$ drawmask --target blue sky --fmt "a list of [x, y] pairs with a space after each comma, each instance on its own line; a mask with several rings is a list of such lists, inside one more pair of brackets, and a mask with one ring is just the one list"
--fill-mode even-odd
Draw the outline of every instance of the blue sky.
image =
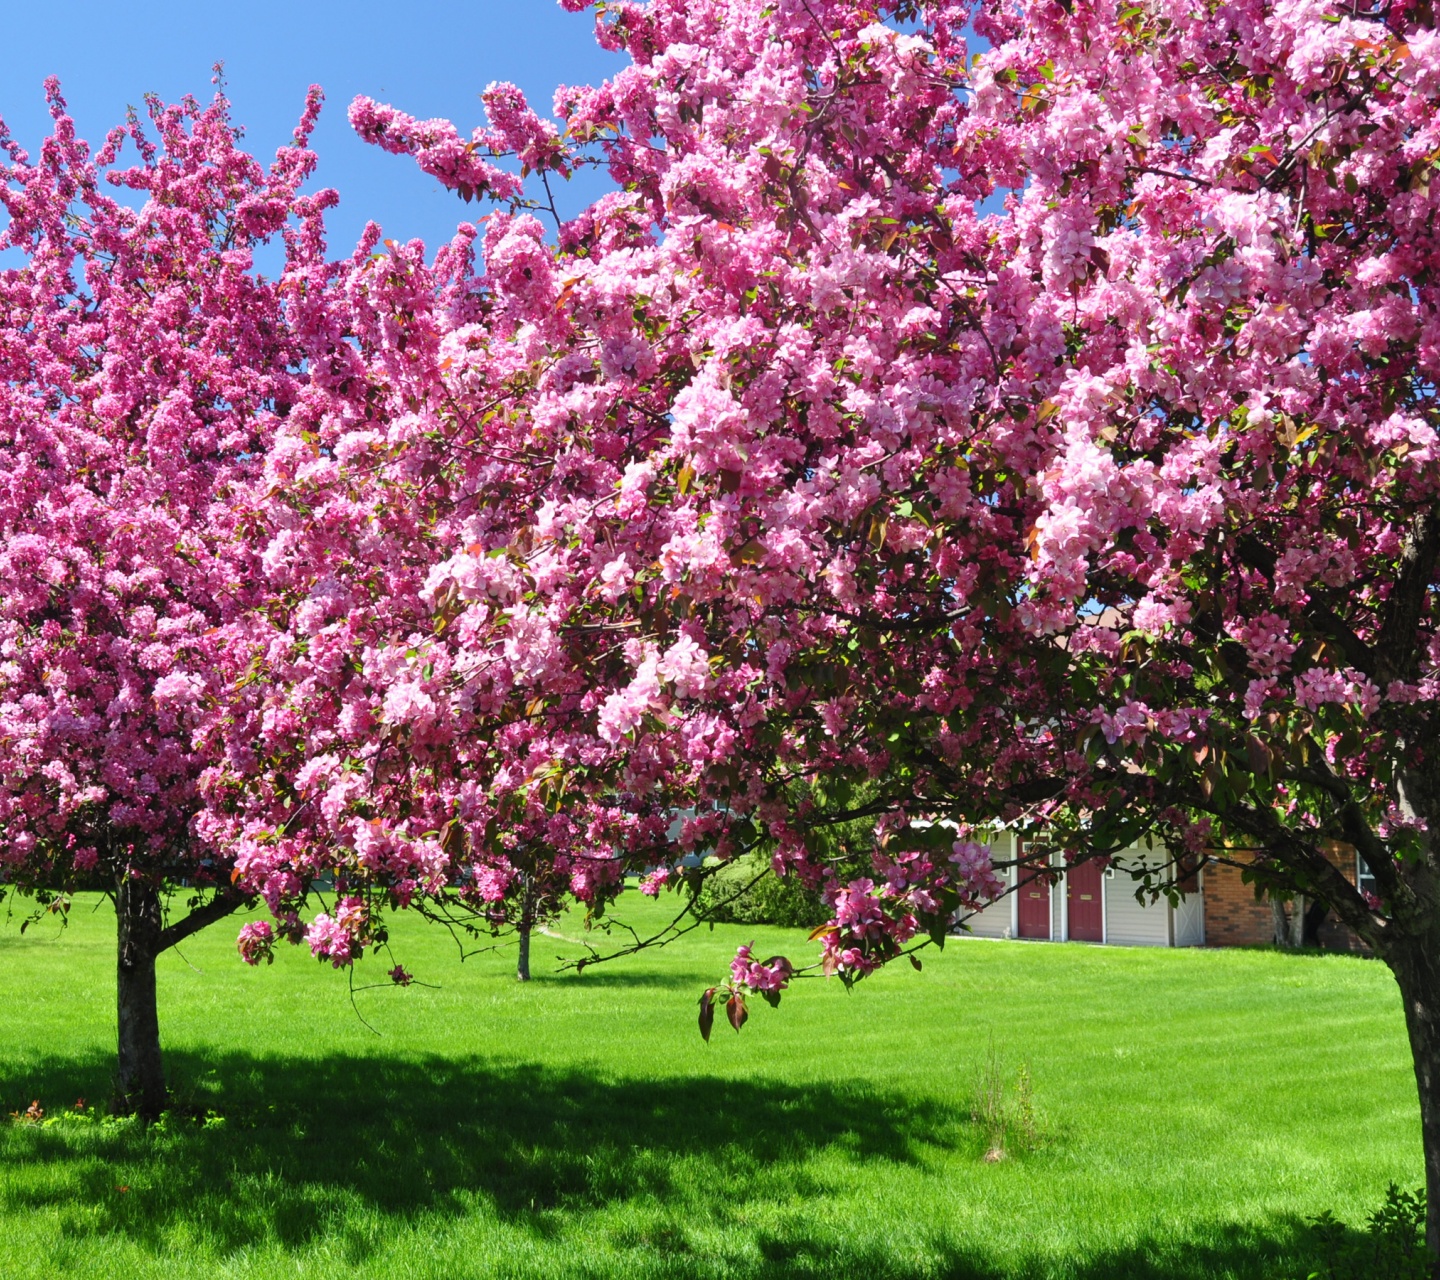
[[[513, 80], [545, 116], [556, 84], [596, 83], [623, 65], [623, 58], [600, 49], [594, 42], [592, 15], [565, 13], [554, 0], [403, 0], [399, 3], [251, 0], [245, 5], [71, 0], [58, 10], [36, 4], [12, 5], [6, 15], [5, 74], [0, 80], [0, 113], [16, 139], [33, 152], [50, 125], [41, 87], [47, 74], [58, 74], [80, 133], [94, 144], [150, 91], [172, 101], [189, 92], [208, 99], [212, 64], [223, 60], [235, 120], [246, 127], [246, 146], [266, 161], [291, 134], [309, 83], [322, 84], [328, 101], [313, 143], [321, 161], [314, 185], [336, 187], [343, 201], [328, 217], [331, 251], [338, 255], [351, 247], [368, 217], [379, 221], [391, 239], [423, 238], [431, 248], [450, 236], [459, 221], [484, 211], [445, 191], [410, 161], [359, 142], [346, 123], [345, 111], [355, 94], [367, 94], [418, 116], [447, 116], [465, 132], [484, 120], [478, 94], [492, 80]], [[603, 179], [591, 174], [559, 192], [563, 212], [574, 212], [604, 190]]]

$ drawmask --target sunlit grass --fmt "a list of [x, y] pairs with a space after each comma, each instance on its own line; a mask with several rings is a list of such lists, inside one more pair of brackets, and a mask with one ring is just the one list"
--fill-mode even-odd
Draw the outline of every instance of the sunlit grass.
[[[957, 942], [923, 969], [882, 974], [847, 995], [837, 983], [803, 983], [773, 1012], [758, 1002], [742, 1036], [720, 1025], [707, 1048], [694, 1028], [698, 991], [722, 977], [737, 941], [805, 955], [804, 936], [731, 926], [581, 977], [546, 973], [550, 957], [579, 951], [556, 938], [536, 940], [537, 981], [516, 985], [509, 953], [459, 962], [446, 935], [400, 919], [395, 952], [430, 988], [361, 990], [352, 1011], [345, 976], [288, 949], [271, 969], [248, 970], [235, 959], [231, 921], [162, 958], [161, 1016], [172, 1083], [190, 1112], [216, 1115], [151, 1129], [89, 1121], [0, 1125], [0, 1275], [156, 1277], [900, 1277], [1267, 1277], [1303, 1274], [1296, 1249], [1305, 1219], [1328, 1207], [1355, 1222], [1379, 1201], [1387, 1181], [1421, 1180], [1417, 1115], [1395, 986], [1381, 965], [1349, 957]], [[67, 931], [0, 929], [0, 966], [9, 988], [0, 1017], [0, 1102], [7, 1113], [39, 1100], [49, 1115], [108, 1097], [113, 1051], [113, 917], [85, 902]], [[1037, 1143], [987, 1164], [988, 1134], [970, 1117], [978, 1077], [992, 1046], [1009, 1081], [1026, 1061], [1035, 1084]], [[389, 962], [361, 965], [356, 984], [381, 980]]]

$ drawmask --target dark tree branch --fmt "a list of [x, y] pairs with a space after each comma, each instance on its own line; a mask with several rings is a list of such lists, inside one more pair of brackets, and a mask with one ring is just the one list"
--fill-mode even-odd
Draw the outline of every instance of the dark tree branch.
[[1267, 878], [1285, 891], [1306, 894], [1323, 900], [1345, 924], [1377, 951], [1385, 938], [1386, 922], [1372, 911], [1359, 892], [1318, 847], [1282, 825], [1270, 809], [1235, 803], [1222, 812], [1210, 811], [1230, 825], [1255, 838], [1266, 861], [1256, 867]]
[[1375, 644], [1382, 680], [1412, 680], [1417, 672], [1422, 640], [1420, 622], [1429, 597], [1440, 552], [1440, 521], [1433, 506], [1419, 513], [1403, 544], [1398, 575], [1386, 603], [1385, 614]]
[[1324, 792], [1336, 803], [1336, 814], [1345, 840], [1354, 846], [1365, 860], [1384, 895], [1390, 897], [1400, 891], [1400, 884], [1390, 850], [1374, 833], [1346, 782], [1322, 763], [1319, 768], [1291, 768], [1286, 770], [1285, 776], [1315, 787]]
[[159, 936], [159, 951], [164, 951], [211, 924], [227, 916], [248, 903], [252, 899], [231, 889], [218, 890], [210, 901], [190, 912], [186, 917], [162, 929]]

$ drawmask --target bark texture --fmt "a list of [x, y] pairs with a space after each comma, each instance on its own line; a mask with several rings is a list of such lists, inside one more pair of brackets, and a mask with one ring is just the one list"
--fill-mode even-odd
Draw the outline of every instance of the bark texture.
[[530, 978], [530, 946], [532, 927], [529, 921], [525, 918], [517, 929], [519, 945], [519, 951], [517, 965], [517, 980], [521, 982], [528, 982]]
[[160, 1045], [156, 987], [156, 958], [162, 949], [162, 911], [157, 889], [129, 877], [120, 883], [117, 894], [117, 992], [118, 1068], [115, 1103], [120, 1112], [154, 1118], [164, 1110], [167, 1096]]
[[521, 872], [522, 891], [520, 916], [516, 926], [518, 942], [517, 981], [526, 982], [530, 981], [530, 952], [531, 936], [537, 921], [538, 896], [532, 876], [527, 872]]
[[1426, 1240], [1432, 1260], [1432, 1276], [1440, 1280], [1440, 878], [1428, 860], [1403, 869], [1405, 893], [1383, 936], [1371, 943], [1395, 975], [1400, 992], [1418, 1092], [1426, 1182], [1427, 1207]]
[[1270, 903], [1272, 916], [1273, 936], [1274, 945], [1283, 948], [1288, 947], [1290, 943], [1290, 932], [1284, 902], [1278, 898], [1271, 896]]
[[1417, 949], [1407, 960], [1391, 963], [1401, 990], [1418, 1091], [1426, 1178], [1427, 1206], [1426, 1239], [1435, 1264], [1431, 1273], [1440, 1279], [1440, 973], [1433, 954], [1428, 956]]

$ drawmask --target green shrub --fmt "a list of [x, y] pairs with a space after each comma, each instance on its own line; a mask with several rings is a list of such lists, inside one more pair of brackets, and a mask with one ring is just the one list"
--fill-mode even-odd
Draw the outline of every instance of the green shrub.
[[708, 876], [694, 904], [695, 913], [714, 923], [758, 924], [812, 928], [830, 919], [830, 909], [819, 892], [807, 889], [795, 875], [778, 876], [758, 858], [742, 858]]
[[1391, 1182], [1383, 1204], [1370, 1215], [1363, 1233], [1351, 1229], [1327, 1211], [1311, 1222], [1319, 1266], [1309, 1272], [1307, 1280], [1417, 1280], [1426, 1280], [1431, 1274], [1432, 1263], [1425, 1246], [1426, 1196], [1423, 1188], [1408, 1194]]

